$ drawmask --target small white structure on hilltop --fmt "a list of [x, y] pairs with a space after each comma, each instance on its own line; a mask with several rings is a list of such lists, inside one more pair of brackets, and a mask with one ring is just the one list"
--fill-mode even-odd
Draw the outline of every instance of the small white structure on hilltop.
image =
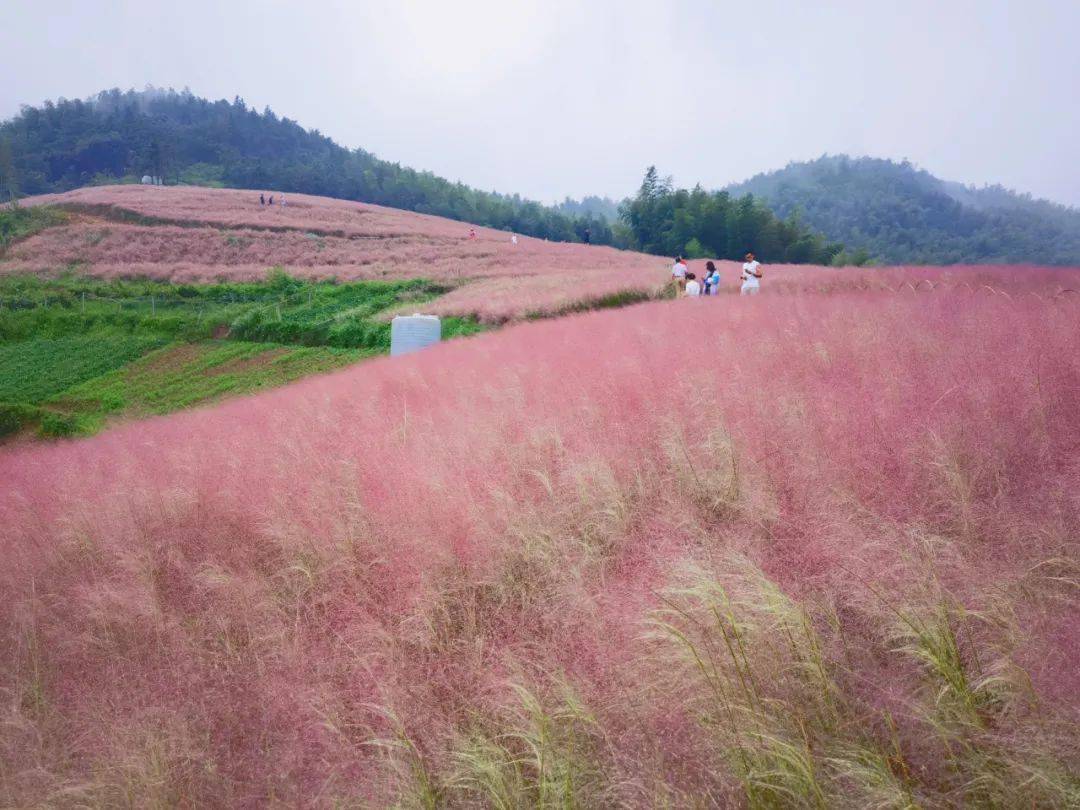
[[163, 185], [163, 178], [155, 176], [145, 175], [141, 177], [141, 184], [148, 185]]
[[393, 318], [391, 325], [391, 356], [397, 356], [420, 350], [441, 341], [441, 321], [439, 317], [430, 315], [414, 314], [409, 316], [397, 316]]

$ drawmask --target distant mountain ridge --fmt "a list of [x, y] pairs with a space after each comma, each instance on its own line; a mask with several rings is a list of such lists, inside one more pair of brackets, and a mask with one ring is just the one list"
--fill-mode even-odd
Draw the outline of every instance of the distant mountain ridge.
[[1080, 265], [1080, 210], [1015, 192], [998, 185], [978, 188], [940, 179], [906, 161], [838, 155], [800, 163], [792, 163], [783, 169], [754, 176], [747, 181], [726, 187], [734, 196], [749, 193], [763, 200], [781, 218], [796, 214], [804, 224], [821, 232], [829, 239], [842, 242], [851, 250], [865, 250], [877, 260], [892, 263], [1035, 263], [1057, 265]]

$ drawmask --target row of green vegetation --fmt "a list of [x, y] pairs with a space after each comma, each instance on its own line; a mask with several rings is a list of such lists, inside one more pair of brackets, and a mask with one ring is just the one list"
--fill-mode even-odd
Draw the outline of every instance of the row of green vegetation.
[[[183, 285], [147, 280], [101, 280], [69, 272], [53, 280], [19, 274], [0, 278], [0, 437], [35, 429], [45, 436], [84, 435], [98, 431], [110, 418], [164, 413], [207, 401], [283, 383], [390, 350], [390, 323], [374, 317], [398, 305], [427, 302], [447, 289], [424, 280], [339, 283], [302, 281], [273, 269], [265, 282]], [[474, 320], [447, 318], [442, 320], [444, 338], [471, 334], [482, 329]]]

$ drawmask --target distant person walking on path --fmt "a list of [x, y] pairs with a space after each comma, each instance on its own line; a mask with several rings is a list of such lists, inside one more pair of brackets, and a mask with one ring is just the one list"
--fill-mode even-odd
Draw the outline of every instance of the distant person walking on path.
[[261, 206], [265, 205], [265, 195], [261, 193], [260, 194], [259, 200]]
[[746, 254], [746, 261], [742, 267], [742, 283], [740, 295], [757, 295], [760, 291], [760, 281], [763, 275], [760, 269], [760, 263], [756, 261], [752, 252]]
[[676, 260], [672, 267], [672, 277], [676, 285], [677, 291], [680, 292], [684, 289], [687, 275], [687, 267], [680, 255]]
[[590, 228], [586, 227], [583, 233], [583, 240], [586, 245], [591, 244], [591, 233]]
[[687, 273], [686, 278], [685, 295], [688, 297], [699, 297], [701, 293], [701, 286], [694, 273]]

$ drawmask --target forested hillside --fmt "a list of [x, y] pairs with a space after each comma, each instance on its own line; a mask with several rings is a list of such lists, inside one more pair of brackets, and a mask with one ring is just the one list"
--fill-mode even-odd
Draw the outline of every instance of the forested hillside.
[[841, 244], [831, 243], [804, 227], [794, 215], [782, 220], [750, 194], [735, 198], [726, 191], [707, 192], [699, 185], [690, 190], [675, 188], [670, 178], [661, 178], [654, 167], [650, 166], [635, 197], [624, 202], [620, 209], [620, 218], [629, 229], [634, 246], [645, 252], [701, 258], [711, 257], [739, 259], [748, 251], [753, 251], [759, 259], [769, 262], [824, 264], [848, 264], [864, 262], [868, 257], [847, 255]]
[[361, 149], [348, 150], [315, 130], [308, 130], [266, 108], [261, 114], [239, 99], [212, 102], [185, 92], [151, 90], [122, 92], [114, 88], [87, 101], [67, 100], [26, 108], [15, 118], [0, 125], [0, 202], [13, 195], [64, 191], [90, 184], [114, 183], [147, 175], [163, 177], [166, 183], [185, 183], [313, 194], [380, 204], [450, 218], [559, 241], [581, 241], [587, 227], [593, 243], [612, 244], [613, 230], [605, 217], [584, 211], [566, 212], [518, 197], [481, 191], [381, 159]]
[[996, 186], [979, 189], [944, 181], [907, 163], [863, 157], [826, 156], [812, 162], [791, 164], [780, 171], [759, 175], [727, 189], [732, 194], [750, 193], [766, 201], [778, 217], [798, 216], [803, 223], [856, 250], [863, 250], [884, 262], [945, 264], [954, 263], [1018, 262], [1066, 265], [1080, 265], [1080, 210], [1033, 198]]

